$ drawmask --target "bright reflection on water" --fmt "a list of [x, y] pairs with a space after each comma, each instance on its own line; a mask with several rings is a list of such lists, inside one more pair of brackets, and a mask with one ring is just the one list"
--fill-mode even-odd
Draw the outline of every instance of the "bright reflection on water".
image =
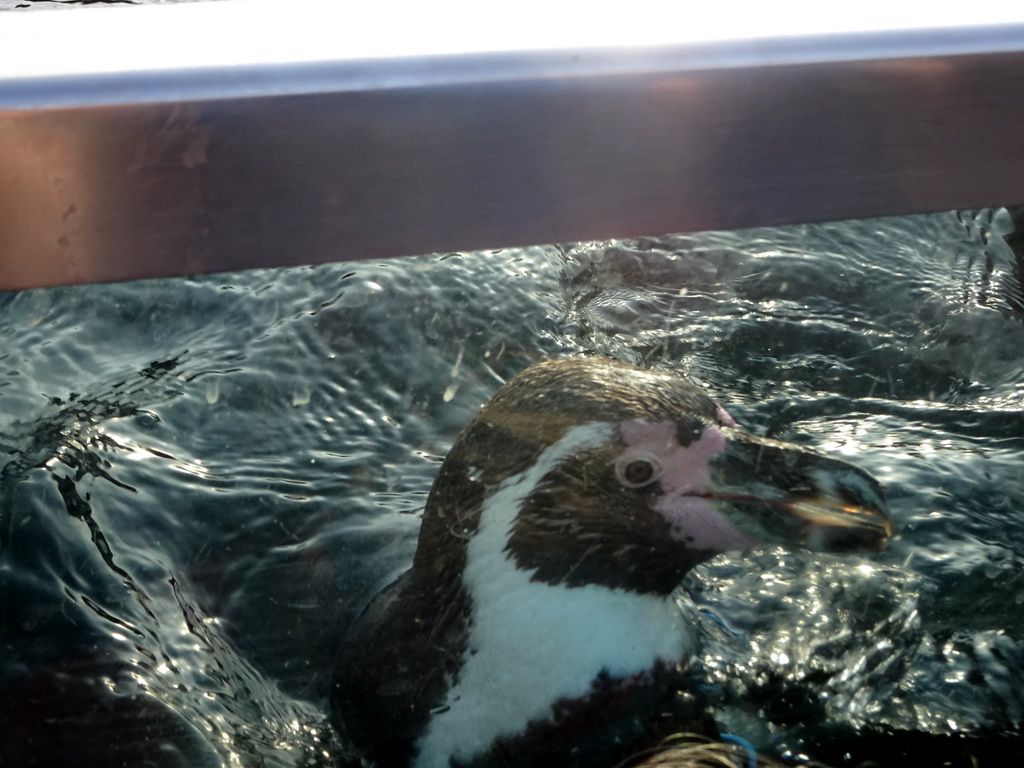
[[1011, 311], [1013, 258], [995, 232], [1008, 231], [1004, 213], [985, 211], [969, 216], [945, 215], [423, 258], [136, 284], [27, 292], [0, 296], [0, 442], [4, 446], [0, 511], [0, 730], [19, 729], [28, 748], [97, 764], [138, 764], [156, 754], [168, 765], [326, 765], [343, 753], [323, 717], [331, 664], [347, 627], [373, 594], [409, 564], [425, 494], [452, 439], [505, 377], [546, 356], [592, 352], [681, 371], [705, 385], [747, 429], [845, 457], [870, 471], [887, 487], [897, 535], [882, 554], [836, 556], [772, 549], [717, 559], [690, 574], [686, 612], [700, 625], [705, 647], [694, 669], [723, 727], [783, 754], [823, 753], [838, 761], [860, 735], [898, 732], [906, 738], [964, 733], [1005, 739], [1024, 720], [1024, 524], [1023, 325]]

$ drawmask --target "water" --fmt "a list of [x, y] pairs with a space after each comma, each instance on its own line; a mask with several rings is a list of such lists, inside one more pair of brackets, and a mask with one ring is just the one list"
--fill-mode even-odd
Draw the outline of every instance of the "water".
[[886, 484], [898, 535], [881, 554], [830, 556], [776, 549], [719, 558], [689, 576], [687, 613], [701, 626], [705, 646], [697, 667], [722, 725], [781, 755], [812, 753], [844, 765], [903, 752], [949, 761], [951, 735], [969, 734], [972, 755], [1024, 755], [1018, 735], [1024, 712], [1024, 494], [1023, 327], [1015, 306], [1014, 258], [999, 236], [1011, 230], [1004, 210], [420, 258], [0, 295], [0, 687], [0, 733], [6, 734], [4, 766], [52, 763], [217, 766], [331, 765], [347, 757], [325, 720], [331, 664], [349, 625], [371, 596], [409, 564], [425, 494], [452, 439], [503, 379], [538, 359], [589, 351], [679, 371], [702, 383], [749, 429], [849, 458]]

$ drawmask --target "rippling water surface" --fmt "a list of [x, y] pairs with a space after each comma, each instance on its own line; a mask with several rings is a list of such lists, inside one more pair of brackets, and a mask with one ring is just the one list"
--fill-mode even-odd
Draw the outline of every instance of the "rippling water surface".
[[540, 358], [590, 352], [680, 371], [703, 383], [749, 429], [848, 458], [886, 484], [898, 534], [885, 553], [831, 557], [777, 549], [716, 559], [688, 577], [686, 611], [703, 629], [700, 671], [722, 726], [780, 755], [816, 754], [842, 764], [907, 754], [940, 760], [1024, 754], [1018, 735], [1024, 715], [1024, 337], [1012, 256], [998, 235], [1010, 229], [1005, 211], [978, 212], [431, 257], [0, 295], [0, 732], [20, 734], [4, 743], [3, 765], [44, 764], [60, 759], [88, 764], [175, 765], [331, 765], [345, 755], [326, 724], [325, 701], [332, 661], [349, 623], [378, 589], [408, 565], [429, 483], [454, 436], [505, 378]]

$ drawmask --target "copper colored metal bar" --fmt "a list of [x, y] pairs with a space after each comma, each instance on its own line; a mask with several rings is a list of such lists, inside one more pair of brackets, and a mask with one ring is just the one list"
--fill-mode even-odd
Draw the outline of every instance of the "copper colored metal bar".
[[[253, 1], [0, 15], [0, 290], [626, 236], [934, 211], [1024, 202], [1024, 76], [1024, 24], [1013, 18], [991, 26], [824, 31], [733, 37], [641, 40], [643, 30], [608, 18], [600, 30], [558, 19], [538, 20], [539, 42], [523, 31], [492, 41], [483, 22], [466, 40], [452, 33], [443, 13], [412, 20], [419, 34], [402, 48], [387, 36], [382, 20], [356, 19], [331, 41], [313, 3], [295, 6], [277, 28], [288, 50], [247, 29], [254, 17], [273, 27], [273, 7]], [[171, 39], [197, 28], [198, 40], [161, 45], [153, 28]], [[236, 52], [213, 41], [246, 40]], [[54, 53], [58, 45], [78, 47], [62, 58]], [[654, 17], [647, 29], [671, 27]]]

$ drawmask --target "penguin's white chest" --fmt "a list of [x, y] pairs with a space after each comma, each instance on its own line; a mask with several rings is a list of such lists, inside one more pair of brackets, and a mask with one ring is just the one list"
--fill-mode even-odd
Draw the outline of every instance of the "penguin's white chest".
[[653, 668], [659, 660], [672, 663], [688, 656], [694, 643], [678, 607], [671, 599], [593, 585], [570, 588], [530, 581], [532, 572], [518, 569], [506, 547], [520, 502], [558, 462], [573, 452], [609, 439], [609, 425], [589, 425], [575, 429], [541, 455], [530, 469], [505, 481], [485, 503], [477, 532], [467, 546], [467, 565], [462, 578], [472, 600], [472, 623], [460, 673], [441, 708], [433, 715], [417, 745], [416, 768], [448, 768], [450, 758], [463, 763], [484, 752], [497, 739], [522, 733], [530, 722], [550, 719], [555, 701], [585, 697], [602, 671], [614, 678], [627, 677]]

